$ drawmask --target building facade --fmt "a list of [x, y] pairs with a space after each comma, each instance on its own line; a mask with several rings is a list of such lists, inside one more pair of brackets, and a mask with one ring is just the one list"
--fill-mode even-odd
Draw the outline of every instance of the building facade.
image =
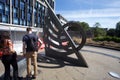
[[[32, 28], [34, 33], [38, 33], [43, 31], [43, 27], [45, 26], [45, 14], [46, 6], [44, 2], [44, 0], [0, 0], [0, 32], [2, 35], [2, 32], [9, 32], [10, 34], [10, 36], [14, 44], [15, 48], [15, 49], [18, 53], [22, 51], [22, 38], [25, 33], [26, 33], [26, 29], [27, 27], [31, 27]], [[49, 4], [50, 4], [53, 9], [54, 9], [54, 5], [55, 1], [53, 0], [47, 0]]]

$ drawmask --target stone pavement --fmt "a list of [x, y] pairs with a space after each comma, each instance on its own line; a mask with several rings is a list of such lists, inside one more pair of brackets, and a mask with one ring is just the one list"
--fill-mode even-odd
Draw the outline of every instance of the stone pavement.
[[[44, 55], [44, 50], [39, 53], [41, 54], [38, 54], [38, 75], [36, 79], [30, 79], [33, 80], [120, 80], [120, 79], [115, 78], [110, 76], [108, 73], [108, 72], [112, 71], [117, 73], [120, 74], [120, 60], [118, 59], [103, 55], [97, 54], [91, 54], [91, 52], [87, 52], [81, 51], [81, 52], [85, 59], [88, 64], [89, 67], [87, 68], [82, 67], [78, 66], [75, 66], [71, 64], [61, 60], [57, 60], [52, 58], [46, 57]], [[26, 70], [22, 70], [22, 72], [20, 68], [19, 67], [19, 71], [23, 73], [19, 73], [19, 77], [20, 76], [24, 78], [23, 80], [27, 80], [25, 79], [26, 75]], [[73, 57], [77, 57], [73, 54], [71, 56]], [[23, 63], [24, 65], [26, 64], [24, 63]]]
[[[74, 65], [68, 63], [61, 60], [56, 60], [51, 58], [45, 57], [44, 56], [44, 51], [40, 53], [38, 57], [38, 75], [36, 79], [32, 79], [35, 80], [119, 80], [119, 79], [112, 77], [107, 73], [111, 71], [118, 73], [119, 75], [120, 73], [120, 60], [115, 58], [111, 58], [111, 57], [98, 54], [91, 54], [91, 52], [85, 52], [83, 51], [81, 52], [87, 62], [89, 67], [87, 68], [82, 67], [78, 66], [74, 66]], [[22, 75], [24, 78], [26, 75], [26, 71], [24, 71]], [[75, 57], [74, 53], [73, 55], [70, 56]]]

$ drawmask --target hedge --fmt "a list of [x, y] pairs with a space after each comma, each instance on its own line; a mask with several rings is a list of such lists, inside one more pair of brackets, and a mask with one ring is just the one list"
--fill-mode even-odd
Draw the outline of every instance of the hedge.
[[120, 43], [120, 38], [118, 37], [114, 37], [107, 36], [103, 37], [96, 37], [92, 39], [95, 41], [113, 41], [119, 43]]

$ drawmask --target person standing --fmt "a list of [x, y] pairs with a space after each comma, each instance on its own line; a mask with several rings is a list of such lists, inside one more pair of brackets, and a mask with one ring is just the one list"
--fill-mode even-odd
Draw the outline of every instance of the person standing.
[[[32, 75], [32, 78], [36, 78], [37, 74], [37, 53], [38, 49], [37, 44], [38, 46], [37, 42], [38, 44], [38, 38], [34, 33], [33, 35], [32, 30], [30, 27], [26, 29], [27, 33], [27, 34], [23, 36], [23, 41], [22, 39], [23, 43], [23, 54], [26, 58], [27, 70], [27, 78], [31, 78]], [[31, 62], [33, 62], [34, 70], [34, 75], [31, 74], [31, 70], [32, 72], [31, 67]]]
[[1, 50], [3, 54], [2, 57], [2, 62], [5, 68], [4, 76], [4, 80], [12, 80], [12, 77], [10, 75], [10, 65], [12, 65], [13, 69], [13, 78], [14, 80], [18, 80], [18, 68], [17, 59], [17, 55], [14, 49], [13, 48], [13, 44], [10, 38], [10, 35], [7, 33], [3, 33], [1, 36], [0, 45], [1, 45], [0, 49], [1, 47], [0, 51]]

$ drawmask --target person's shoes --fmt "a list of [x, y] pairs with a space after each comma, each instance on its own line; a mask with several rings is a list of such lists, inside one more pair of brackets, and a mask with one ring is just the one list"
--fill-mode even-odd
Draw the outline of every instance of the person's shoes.
[[23, 80], [23, 77], [18, 77], [18, 80]]
[[12, 77], [10, 75], [10, 80], [12, 80]]
[[28, 76], [27, 74], [26, 78], [27, 80], [31, 80], [31, 76]]
[[36, 76], [32, 75], [32, 79], [36, 79]]

